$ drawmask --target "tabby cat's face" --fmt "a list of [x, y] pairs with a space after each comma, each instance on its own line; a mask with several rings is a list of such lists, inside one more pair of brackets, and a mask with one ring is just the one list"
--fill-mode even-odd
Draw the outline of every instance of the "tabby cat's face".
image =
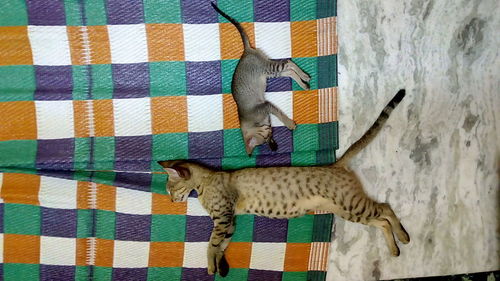
[[167, 190], [171, 196], [172, 202], [183, 202], [187, 201], [188, 196], [192, 190], [198, 188], [199, 186], [195, 179], [192, 175], [191, 170], [188, 163], [184, 163], [177, 161], [164, 161], [160, 163], [168, 174]]
[[174, 202], [186, 202], [190, 193], [194, 188], [187, 185], [185, 180], [181, 180], [177, 182], [175, 180], [171, 180], [169, 176], [169, 179], [167, 185], [167, 190], [171, 196], [171, 200]]

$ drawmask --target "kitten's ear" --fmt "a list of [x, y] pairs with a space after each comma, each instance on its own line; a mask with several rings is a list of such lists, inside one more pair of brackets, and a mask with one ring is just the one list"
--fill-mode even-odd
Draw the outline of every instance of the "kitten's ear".
[[259, 143], [256, 137], [254, 136], [251, 137], [245, 140], [246, 152], [250, 157], [255, 147], [259, 145]]
[[168, 174], [171, 179], [175, 180], [186, 179], [190, 179], [191, 175], [189, 168], [183, 165], [178, 161], [160, 161], [159, 164], [164, 167], [164, 169]]

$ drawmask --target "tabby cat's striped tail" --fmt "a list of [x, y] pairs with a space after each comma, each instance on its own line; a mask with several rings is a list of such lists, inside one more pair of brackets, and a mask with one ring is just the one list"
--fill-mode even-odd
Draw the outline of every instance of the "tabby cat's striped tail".
[[370, 143], [376, 136], [389, 117], [391, 113], [394, 109], [401, 101], [405, 96], [405, 89], [400, 90], [386, 106], [372, 126], [368, 130], [360, 139], [353, 144], [335, 164], [336, 165], [346, 165], [349, 160], [360, 151]]
[[244, 45], [245, 50], [251, 48], [248, 36], [247, 35], [240, 23], [228, 15], [219, 8], [212, 2], [211, 1], [211, 6], [220, 14], [229, 21], [236, 27], [240, 34]]

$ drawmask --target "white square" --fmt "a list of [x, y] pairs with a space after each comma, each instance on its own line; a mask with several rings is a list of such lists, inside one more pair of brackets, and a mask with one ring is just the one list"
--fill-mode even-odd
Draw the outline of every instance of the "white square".
[[218, 24], [183, 24], [184, 45], [185, 51], [185, 61], [213, 61], [221, 59], [220, 49], [219, 30]]
[[28, 34], [33, 56], [33, 65], [71, 65], [71, 58], [66, 26], [28, 26]]
[[42, 236], [40, 244], [40, 264], [61, 265], [75, 265], [76, 253], [76, 239], [72, 238], [52, 237]]
[[3, 263], [3, 258], [4, 254], [3, 245], [4, 237], [3, 233], [0, 233], [0, 263]]
[[[289, 118], [293, 120], [293, 92], [265, 92], [265, 99], [273, 104], [286, 114]], [[285, 126], [275, 115], [271, 115], [271, 123], [273, 127], [280, 126]]]
[[208, 268], [207, 258], [207, 254], [206, 256], [208, 246], [208, 242], [184, 242], [184, 262], [183, 266], [189, 268]]
[[35, 101], [36, 111], [37, 125], [38, 139], [49, 139], [72, 138], [74, 137], [74, 126], [73, 103], [72, 101]]
[[152, 133], [151, 122], [151, 115], [150, 98], [132, 98], [128, 99], [113, 99], [114, 116], [115, 124], [115, 136], [129, 136], [148, 135]]
[[291, 56], [291, 39], [290, 22], [264, 22], [254, 22], [255, 30], [255, 35], [256, 47], [262, 50], [268, 56], [273, 59], [290, 58]]
[[75, 209], [77, 208], [77, 181], [58, 178], [42, 176], [40, 180], [39, 200], [41, 206], [52, 208]]
[[191, 132], [203, 132], [221, 130], [223, 129], [223, 110], [222, 112], [223, 104], [222, 95], [218, 94], [214, 95], [187, 96], [188, 116], [188, 130]]
[[258, 243], [254, 242], [252, 245], [252, 251], [250, 263], [250, 268], [262, 270], [266, 270], [283, 271], [284, 267], [284, 263], [286, 248], [286, 243]]
[[148, 267], [149, 260], [149, 256], [150, 242], [126, 241], [114, 240], [114, 246], [113, 267], [124, 268], [129, 268]]
[[203, 207], [197, 198], [195, 198], [189, 197], [187, 201], [187, 213], [185, 214], [192, 216], [209, 216], [209, 214], [207, 212]]
[[111, 59], [112, 63], [133, 63], [148, 62], [148, 53], [145, 24], [132, 24], [130, 25], [107, 25], [110, 43], [111, 55]]
[[116, 188], [116, 211], [119, 212], [129, 214], [135, 214], [146, 215], [151, 214], [152, 208], [152, 193], [124, 188]]

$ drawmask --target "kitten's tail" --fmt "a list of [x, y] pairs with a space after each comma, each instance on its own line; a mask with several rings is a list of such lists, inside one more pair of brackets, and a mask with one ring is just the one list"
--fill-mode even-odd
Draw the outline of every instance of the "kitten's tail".
[[228, 20], [236, 27], [240, 34], [244, 45], [245, 50], [251, 48], [248, 36], [247, 35], [240, 23], [228, 15], [220, 9], [212, 2], [211, 3], [212, 7], [220, 14], [225, 18]]
[[403, 89], [398, 92], [386, 106], [380, 114], [376, 121], [374, 123], [362, 137], [352, 145], [348, 149], [344, 154], [334, 165], [346, 165], [349, 160], [360, 151], [370, 143], [376, 136], [389, 117], [391, 113], [394, 109], [401, 101], [405, 96], [405, 90]]

